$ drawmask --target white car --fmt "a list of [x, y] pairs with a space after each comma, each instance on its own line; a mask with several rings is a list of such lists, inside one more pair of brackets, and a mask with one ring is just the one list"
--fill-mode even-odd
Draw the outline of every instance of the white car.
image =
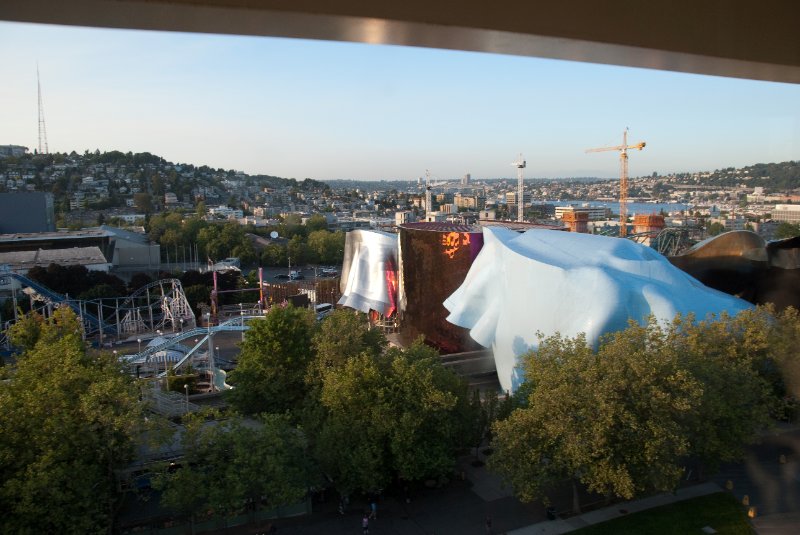
[[317, 321], [320, 321], [330, 314], [334, 311], [334, 305], [327, 303], [323, 303], [315, 305], [315, 309], [316, 317]]

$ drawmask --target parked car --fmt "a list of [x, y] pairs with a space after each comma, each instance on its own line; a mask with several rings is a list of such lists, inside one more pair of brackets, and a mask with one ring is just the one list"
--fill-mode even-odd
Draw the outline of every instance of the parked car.
[[327, 303], [323, 303], [315, 305], [315, 309], [316, 317], [317, 321], [320, 321], [330, 314], [334, 311], [334, 305]]

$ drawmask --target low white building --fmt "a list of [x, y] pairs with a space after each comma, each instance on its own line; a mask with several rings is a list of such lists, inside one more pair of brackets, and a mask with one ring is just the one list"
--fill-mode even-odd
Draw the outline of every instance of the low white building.
[[800, 222], [800, 205], [795, 205], [777, 204], [771, 213], [773, 220], [783, 222], [797, 223]]

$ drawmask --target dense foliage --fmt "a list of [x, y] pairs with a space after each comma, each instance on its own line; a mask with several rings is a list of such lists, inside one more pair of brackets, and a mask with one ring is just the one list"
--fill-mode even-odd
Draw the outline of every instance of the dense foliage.
[[[345, 237], [344, 232], [328, 232], [326, 219], [320, 215], [313, 216], [303, 225], [298, 216], [293, 215], [272, 226], [257, 229], [252, 226], [243, 226], [234, 221], [208, 221], [196, 215], [186, 215], [179, 212], [166, 212], [152, 216], [149, 220], [147, 228], [150, 239], [162, 246], [162, 260], [178, 261], [193, 254], [202, 262], [209, 260], [217, 261], [229, 257], [238, 257], [243, 265], [286, 266], [290, 258], [293, 265], [300, 265], [309, 263], [340, 264], [343, 260]], [[274, 231], [281, 237], [276, 240], [266, 239]], [[259, 237], [270, 242], [264, 246], [258, 241]]]
[[290, 306], [274, 306], [263, 319], [253, 321], [242, 345], [237, 367], [229, 376], [229, 381], [235, 388], [227, 394], [232, 405], [245, 414], [258, 414], [263, 412], [282, 413], [297, 407], [304, 398], [306, 369], [313, 358], [311, 342], [315, 318], [311, 311]]
[[134, 440], [142, 423], [137, 390], [132, 380], [109, 353], [87, 353], [81, 339], [79, 322], [68, 308], [59, 308], [51, 320], [36, 319], [18, 324], [10, 334], [15, 343], [25, 348], [9, 380], [0, 390], [0, 514], [3, 520], [3, 531], [10, 533], [102, 533], [111, 531], [118, 501], [115, 473], [132, 458]]
[[411, 481], [447, 474], [454, 468], [456, 450], [464, 444], [470, 425], [471, 408], [464, 381], [442, 366], [435, 351], [418, 342], [408, 349], [386, 348], [386, 341], [381, 332], [370, 328], [363, 315], [341, 310], [316, 325], [308, 311], [288, 307], [273, 307], [263, 320], [255, 321], [246, 335], [237, 369], [230, 374], [229, 380], [235, 388], [228, 395], [230, 402], [243, 413], [287, 412], [303, 424], [315, 458], [340, 492], [371, 491], [384, 487], [396, 478]]
[[443, 368], [435, 351], [419, 343], [406, 350], [392, 348], [376, 359], [366, 352], [337, 366], [325, 369], [319, 401], [324, 409], [313, 431], [315, 453], [325, 472], [331, 476], [337, 489], [345, 494], [355, 491], [373, 491], [387, 486], [395, 478], [410, 481], [450, 474], [455, 464], [455, 451], [463, 445], [467, 428], [468, 401], [465, 383], [450, 371]]
[[771, 415], [782, 414], [781, 401], [787, 393], [797, 394], [797, 359], [786, 344], [797, 340], [800, 327], [794, 309], [775, 317], [770, 309], [754, 309], [732, 318], [727, 316], [704, 321], [679, 317], [667, 326], [652, 321], [642, 326], [635, 324], [604, 339], [596, 350], [588, 346], [584, 337], [565, 338], [558, 335], [542, 340], [538, 349], [524, 357], [528, 394], [527, 405], [495, 425], [491, 466], [507, 479], [524, 501], [542, 497], [550, 484], [571, 478], [597, 493], [629, 499], [649, 490], [674, 490], [688, 459], [710, 467], [740, 458], [746, 446], [768, 425]]
[[254, 509], [269, 509], [297, 503], [305, 496], [313, 473], [307, 455], [306, 441], [302, 432], [293, 426], [286, 417], [278, 415], [263, 415], [254, 420], [244, 420], [237, 417], [209, 421], [202, 414], [184, 418], [185, 430], [181, 436], [181, 448], [185, 453], [179, 468], [165, 466], [156, 479], [155, 486], [163, 491], [162, 504], [195, 518], [198, 513], [228, 515]]

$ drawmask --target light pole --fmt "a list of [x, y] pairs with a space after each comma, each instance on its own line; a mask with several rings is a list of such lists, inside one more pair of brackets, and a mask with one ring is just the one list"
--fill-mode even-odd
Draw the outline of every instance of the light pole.
[[185, 383], [184, 386], [185, 394], [186, 410], [187, 414], [189, 410], [189, 400], [188, 396], [189, 396], [188, 390], [189, 386], [188, 383]]
[[214, 382], [215, 376], [214, 353], [213, 339], [212, 335], [211, 322], [211, 315], [209, 311], [206, 314], [208, 333], [208, 362], [210, 370], [211, 378], [210, 384], [211, 386], [211, 392], [215, 392], [215, 386]]
[[141, 342], [142, 342], [141, 338], [137, 338], [138, 346], [138, 353], [141, 353]]
[[241, 339], [243, 343], [244, 341], [245, 336], [244, 325], [244, 312], [240, 310], [241, 320], [242, 329], [241, 334]]

